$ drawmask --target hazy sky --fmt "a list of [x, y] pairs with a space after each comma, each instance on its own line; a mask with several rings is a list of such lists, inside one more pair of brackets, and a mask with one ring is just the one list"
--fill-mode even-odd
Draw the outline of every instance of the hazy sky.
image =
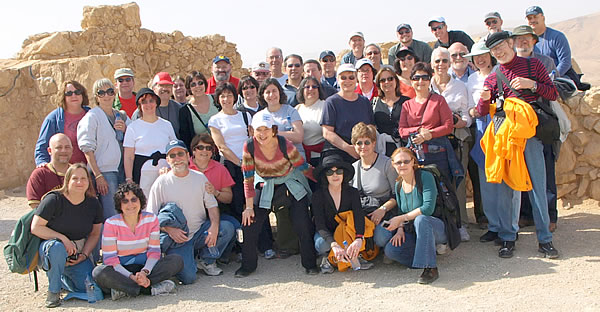
[[[450, 29], [458, 29], [473, 33], [484, 32], [483, 16], [490, 11], [499, 11], [509, 29], [525, 22], [524, 11], [530, 5], [540, 5], [544, 11], [548, 24], [600, 11], [600, 1], [580, 0], [562, 1], [537, 1], [523, 0], [483, 1], [479, 0], [447, 1], [434, 0], [424, 1], [318, 1], [314, 0], [294, 1], [269, 0], [257, 1], [182, 1], [136, 1], [140, 7], [142, 27], [157, 32], [171, 32], [179, 29], [185, 36], [201, 36], [218, 33], [225, 36], [227, 41], [235, 43], [246, 67], [265, 58], [265, 51], [272, 46], [282, 47], [284, 55], [291, 53], [301, 54], [305, 58], [316, 58], [321, 50], [330, 49], [336, 53], [348, 47], [347, 34], [355, 30], [364, 32], [367, 43], [396, 41], [395, 28], [400, 23], [410, 23], [417, 39], [432, 41], [433, 37], [426, 23], [433, 16], [444, 16]], [[11, 58], [18, 52], [24, 39], [33, 34], [58, 31], [80, 31], [83, 5], [120, 4], [125, 1], [36, 1], [13, 1], [5, 3], [5, 8], [0, 11], [0, 28], [3, 34], [3, 43], [0, 47], [0, 58]]]

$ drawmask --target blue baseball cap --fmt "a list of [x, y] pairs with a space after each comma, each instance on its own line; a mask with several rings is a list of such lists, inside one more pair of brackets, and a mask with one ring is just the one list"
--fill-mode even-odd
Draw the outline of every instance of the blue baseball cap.
[[527, 7], [526, 13], [526, 17], [530, 15], [532, 15], [543, 14], [543, 10], [538, 6], [532, 6], [528, 8]]
[[165, 154], [167, 154], [173, 149], [177, 148], [181, 148], [185, 150], [187, 153], [187, 148], [184, 142], [180, 140], [171, 140], [166, 146], [165, 150]]
[[220, 61], [224, 61], [228, 63], [229, 64], [231, 64], [230, 59], [228, 57], [221, 55], [217, 56], [213, 59], [213, 64], [214, 64]]

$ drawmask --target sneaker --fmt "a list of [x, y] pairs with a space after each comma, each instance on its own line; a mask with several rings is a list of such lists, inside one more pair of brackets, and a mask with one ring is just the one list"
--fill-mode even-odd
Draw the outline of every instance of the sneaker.
[[437, 268], [425, 268], [423, 272], [419, 278], [418, 281], [419, 284], [429, 284], [438, 279], [439, 275], [438, 270]]
[[167, 294], [173, 291], [175, 287], [175, 283], [173, 281], [169, 280], [165, 280], [151, 287], [151, 295], [154, 296], [163, 294]]
[[[494, 241], [494, 242], [496, 246], [500, 246], [502, 245], [502, 241], [498, 236]], [[520, 234], [516, 233], [515, 242], [519, 240], [519, 235]]]
[[216, 263], [214, 263], [208, 264], [201, 260], [197, 260], [197, 267], [199, 270], [203, 270], [206, 275], [213, 276], [217, 276], [223, 273], [222, 269], [219, 268]]
[[60, 296], [60, 295], [61, 294], [57, 293], [48, 292], [47, 298], [45, 302], [45, 307], [49, 308], [53, 308], [57, 307], [61, 305]]
[[436, 253], [439, 255], [443, 255], [447, 253], [448, 253], [448, 245], [446, 244], [437, 244], [436, 247]]
[[499, 252], [499, 257], [504, 258], [509, 258], [513, 257], [513, 252], [515, 248], [515, 242], [513, 241], [503, 241], [502, 243], [502, 247], [499, 249], [498, 254]]
[[359, 255], [358, 258], [360, 265], [360, 270], [367, 270], [371, 269], [374, 265], [374, 264], [364, 259], [363, 259], [362, 255]]
[[394, 261], [394, 260], [388, 257], [386, 257], [388, 256], [384, 254], [383, 261], [384, 264], [388, 265], [393, 263]]
[[127, 293], [115, 289], [111, 289], [111, 300], [115, 301], [125, 297], [127, 297]]
[[554, 248], [554, 247], [551, 241], [547, 243], [541, 243], [540, 242], [538, 251], [545, 254], [544, 255], [544, 256], [550, 259], [555, 259], [559, 257], [559, 255], [558, 250]]
[[237, 278], [244, 278], [250, 275], [253, 272], [245, 270], [241, 267], [237, 270], [236, 271], [234, 276]]
[[264, 252], [264, 258], [268, 260], [276, 258], [277, 254], [276, 253], [273, 249], [269, 249]]
[[470, 241], [470, 236], [465, 226], [463, 226], [459, 228], [460, 238], [461, 236], [461, 241], [464, 242]]
[[479, 238], [480, 242], [484, 243], [493, 241], [497, 239], [498, 237], [498, 232], [488, 231]]
[[335, 270], [331, 264], [328, 260], [327, 256], [324, 256], [321, 261], [320, 268], [321, 273], [325, 274], [329, 274], [334, 272], [334, 270]]
[[305, 269], [306, 274], [309, 275], [317, 275], [319, 273], [319, 269], [318, 271], [317, 267], [313, 267], [315, 268], [311, 268]]

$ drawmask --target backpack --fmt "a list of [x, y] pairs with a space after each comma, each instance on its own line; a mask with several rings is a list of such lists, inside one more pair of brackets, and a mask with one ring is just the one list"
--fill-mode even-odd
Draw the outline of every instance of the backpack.
[[31, 210], [20, 218], [17, 222], [8, 242], [4, 249], [4, 256], [10, 271], [14, 273], [25, 274], [35, 271], [38, 264], [39, 257], [38, 252], [41, 241], [41, 239], [31, 233], [31, 224], [36, 211], [37, 210]]
[[453, 185], [449, 183], [446, 177], [442, 175], [435, 164], [426, 165], [415, 171], [415, 180], [417, 189], [421, 194], [423, 191], [423, 185], [420, 170], [424, 170], [430, 172], [434, 177], [437, 188], [437, 194], [435, 210], [432, 216], [439, 218], [444, 222], [449, 247], [453, 250], [461, 243], [461, 239], [459, 229], [462, 226], [458, 199]]

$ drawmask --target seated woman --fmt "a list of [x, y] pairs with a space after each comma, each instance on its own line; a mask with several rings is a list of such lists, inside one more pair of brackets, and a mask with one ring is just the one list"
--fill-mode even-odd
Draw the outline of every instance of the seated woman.
[[[392, 155], [392, 163], [398, 175], [396, 198], [399, 204], [398, 208], [399, 215], [389, 220], [387, 226], [378, 225], [375, 230], [375, 243], [384, 249], [385, 256], [410, 268], [424, 268], [423, 272], [418, 280], [419, 284], [429, 284], [436, 280], [439, 276], [436, 260], [436, 245], [445, 244], [447, 241], [444, 222], [440, 219], [432, 216], [436, 205], [437, 189], [433, 175], [429, 172], [418, 169], [418, 163], [415, 153], [408, 148], [400, 147]], [[416, 185], [416, 175], [420, 175], [422, 186], [422, 192]]]
[[150, 212], [142, 212], [146, 205], [146, 198], [141, 188], [133, 182], [129, 182], [120, 185], [114, 196], [115, 210], [119, 213], [105, 221], [102, 239], [103, 265], [97, 266], [93, 271], [93, 276], [100, 287], [105, 293], [110, 293], [113, 301], [126, 296], [134, 297], [140, 294], [157, 295], [171, 292], [175, 287], [175, 283], [169, 279], [180, 271], [183, 266], [183, 259], [178, 254], [170, 254], [161, 258], [159, 235], [160, 230], [158, 218]]
[[359, 190], [362, 208], [365, 214], [376, 224], [388, 219], [395, 215], [396, 202], [394, 185], [397, 178], [397, 173], [391, 167], [390, 158], [375, 151], [377, 139], [377, 132], [374, 125], [367, 125], [361, 122], [352, 128], [352, 142], [356, 151], [359, 155], [360, 159], [352, 164], [356, 173], [350, 184]]
[[[369, 269], [374, 265], [359, 257], [359, 253], [364, 242], [365, 226], [365, 217], [361, 206], [359, 193], [357, 189], [348, 184], [354, 175], [354, 168], [347, 163], [338, 155], [332, 155], [325, 158], [321, 166], [314, 172], [321, 187], [312, 195], [312, 209], [316, 230], [314, 237], [315, 249], [322, 258], [320, 266], [321, 273], [331, 273], [335, 270], [328, 259], [328, 254], [332, 249], [337, 262], [354, 260], [358, 257], [360, 264], [360, 269]], [[334, 233], [339, 225], [335, 217], [346, 210], [352, 212], [354, 228], [356, 234], [353, 241], [345, 248], [337, 243], [334, 239]]]
[[[305, 269], [307, 274], [318, 274], [316, 263], [316, 257], [313, 243], [314, 227], [308, 209], [310, 189], [303, 173], [311, 175], [310, 168], [298, 151], [291, 142], [286, 141], [285, 151], [280, 150], [276, 127], [270, 114], [264, 114], [259, 119], [256, 115], [252, 123], [254, 134], [253, 140], [245, 144], [242, 162], [242, 168], [244, 175], [244, 187], [246, 199], [246, 207], [242, 214], [242, 225], [244, 241], [242, 248], [242, 265], [235, 273], [235, 277], [245, 277], [255, 271], [257, 266], [257, 241], [264, 222], [268, 222], [268, 217], [274, 202], [283, 203], [287, 206], [293, 228], [299, 239], [302, 265]], [[253, 145], [253, 154], [249, 150], [249, 144]], [[255, 189], [260, 186], [260, 193]]]
[[63, 186], [58, 190], [47, 193], [42, 199], [31, 224], [31, 232], [42, 239], [39, 249], [40, 262], [48, 277], [48, 295], [45, 307], [52, 308], [60, 305], [60, 290], [64, 289], [70, 292], [86, 292], [85, 280], [91, 274], [94, 261], [89, 257], [99, 241], [103, 217], [103, 210], [96, 196], [96, 192], [91, 183], [90, 175], [85, 165], [81, 163], [77, 163], [70, 166], [65, 175]]

